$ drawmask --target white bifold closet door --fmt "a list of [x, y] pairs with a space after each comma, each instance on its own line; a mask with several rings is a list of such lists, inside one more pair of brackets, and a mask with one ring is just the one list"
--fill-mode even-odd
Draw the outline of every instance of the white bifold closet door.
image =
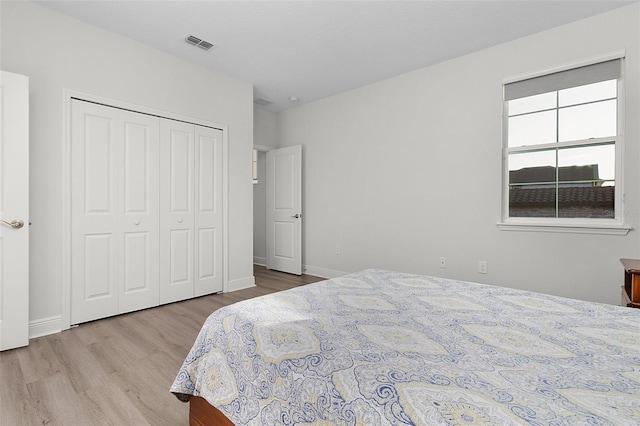
[[222, 216], [221, 212], [222, 164], [222, 131], [73, 99], [71, 104], [72, 120], [71, 126], [72, 230], [71, 325], [222, 290]]
[[161, 123], [161, 182], [160, 213], [161, 245], [160, 260], [161, 272], [160, 303], [167, 303], [222, 291], [222, 195], [221, 191], [222, 165], [222, 130], [165, 119]]
[[159, 281], [159, 149], [158, 144], [159, 118], [80, 101], [72, 101], [72, 275], [71, 320], [73, 324], [158, 305]]

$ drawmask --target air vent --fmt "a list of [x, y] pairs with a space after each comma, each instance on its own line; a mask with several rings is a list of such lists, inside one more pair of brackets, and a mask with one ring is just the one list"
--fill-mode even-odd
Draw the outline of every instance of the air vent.
[[188, 35], [185, 40], [188, 43], [193, 45], [197, 45], [202, 42], [202, 40], [192, 35]]
[[213, 44], [203, 40], [204, 41], [202, 41], [196, 45], [198, 47], [205, 50], [208, 50], [214, 46]]
[[204, 50], [208, 50], [214, 47], [216, 47], [216, 45], [201, 39], [192, 35], [188, 35], [185, 39], [187, 43], [200, 48]]
[[261, 106], [265, 106], [268, 105], [273, 104], [273, 102], [264, 98], [256, 98], [255, 100], [254, 98], [254, 103]]

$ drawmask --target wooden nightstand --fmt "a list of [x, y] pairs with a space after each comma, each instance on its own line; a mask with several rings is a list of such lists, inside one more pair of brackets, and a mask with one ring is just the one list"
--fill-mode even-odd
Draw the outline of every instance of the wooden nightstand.
[[622, 288], [622, 305], [636, 308], [640, 308], [640, 260], [636, 259], [625, 259], [624, 258], [620, 259], [625, 271], [624, 278], [624, 285]]

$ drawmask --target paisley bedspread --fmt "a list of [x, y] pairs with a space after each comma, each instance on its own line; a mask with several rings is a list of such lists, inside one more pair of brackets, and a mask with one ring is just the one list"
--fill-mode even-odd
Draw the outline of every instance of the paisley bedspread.
[[170, 389], [183, 401], [190, 395], [202, 396], [238, 425], [505, 425], [520, 424], [547, 425], [640, 425], [640, 310], [573, 300], [500, 287], [379, 270], [365, 271], [237, 303], [218, 310], [208, 318]]

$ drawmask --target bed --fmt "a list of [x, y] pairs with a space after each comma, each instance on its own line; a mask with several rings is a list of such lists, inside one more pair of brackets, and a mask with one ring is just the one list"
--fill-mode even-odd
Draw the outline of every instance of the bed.
[[182, 401], [191, 400], [191, 424], [280, 425], [503, 425], [518, 424], [549, 425], [640, 425], [640, 310], [568, 299], [501, 287], [381, 270], [364, 271], [237, 303], [218, 310], [207, 319], [170, 390]]

